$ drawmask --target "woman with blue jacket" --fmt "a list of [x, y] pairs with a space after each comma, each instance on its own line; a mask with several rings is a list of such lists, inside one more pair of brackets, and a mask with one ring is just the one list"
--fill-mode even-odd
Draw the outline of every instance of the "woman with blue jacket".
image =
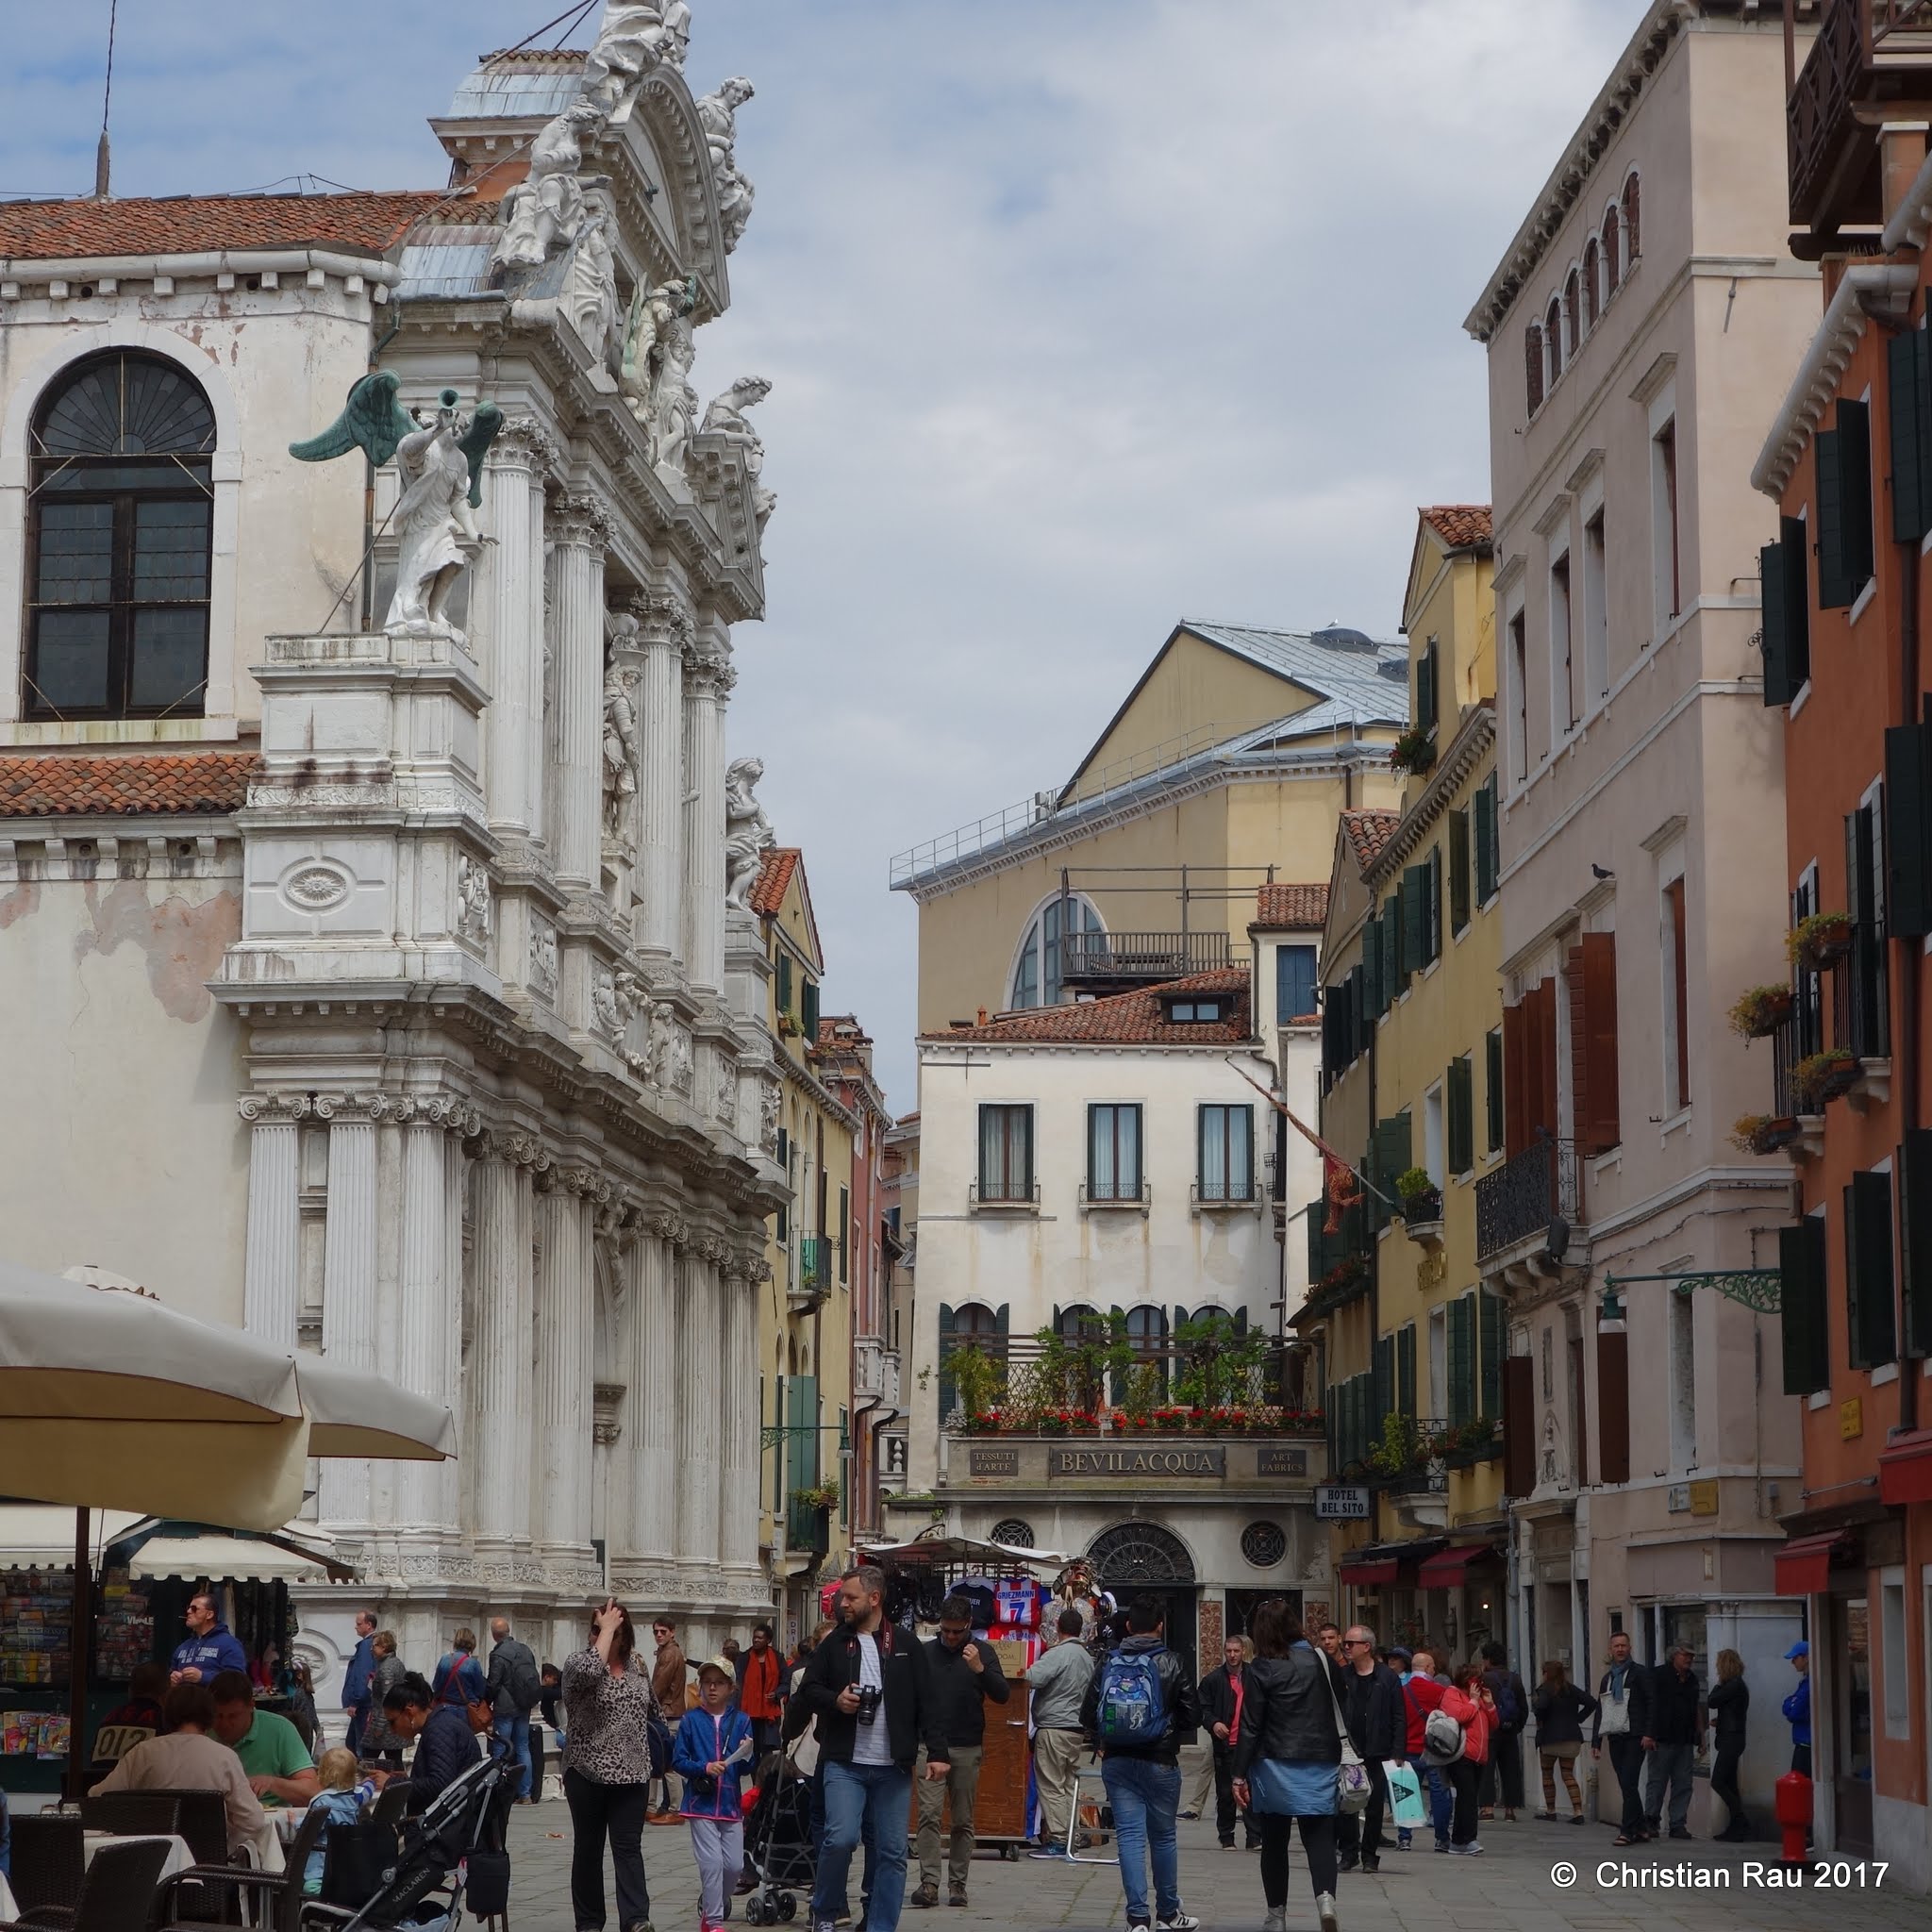
[[732, 1701], [737, 1678], [729, 1659], [715, 1657], [699, 1667], [700, 1707], [684, 1714], [673, 1744], [673, 1767], [684, 1779], [682, 1814], [691, 1826], [692, 1850], [700, 1874], [702, 1932], [719, 1932], [725, 1921], [727, 1906], [743, 1861], [742, 1807], [740, 1784], [741, 1771], [754, 1757], [753, 1724]]

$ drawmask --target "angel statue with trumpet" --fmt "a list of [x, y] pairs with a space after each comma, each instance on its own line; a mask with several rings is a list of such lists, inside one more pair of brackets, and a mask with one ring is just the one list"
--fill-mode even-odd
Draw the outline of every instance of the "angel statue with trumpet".
[[358, 446], [375, 467], [394, 458], [403, 489], [391, 516], [398, 538], [397, 580], [383, 627], [390, 636], [445, 637], [461, 645], [467, 640], [446, 616], [449, 594], [481, 538], [474, 512], [481, 505], [481, 473], [486, 452], [504, 424], [498, 407], [482, 401], [469, 417], [458, 410], [458, 391], [443, 389], [434, 419], [426, 422], [397, 401], [399, 378], [391, 372], [373, 372], [352, 386], [339, 420], [315, 438], [289, 445], [291, 455], [304, 461], [328, 461]]

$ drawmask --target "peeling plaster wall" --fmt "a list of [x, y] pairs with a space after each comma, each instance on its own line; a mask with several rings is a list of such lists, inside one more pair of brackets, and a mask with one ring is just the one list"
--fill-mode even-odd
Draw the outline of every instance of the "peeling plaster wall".
[[23, 880], [0, 892], [0, 1010], [7, 1014], [0, 1134], [0, 1249], [10, 1261], [55, 1272], [87, 1260], [143, 1283], [182, 1313], [241, 1324], [249, 1142], [234, 1101], [244, 1081], [239, 1028], [204, 987], [240, 926], [235, 882], [222, 877], [162, 878]]

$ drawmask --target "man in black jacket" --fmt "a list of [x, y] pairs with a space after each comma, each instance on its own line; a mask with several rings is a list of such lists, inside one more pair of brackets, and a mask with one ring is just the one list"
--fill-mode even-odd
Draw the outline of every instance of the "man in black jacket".
[[1649, 1673], [1647, 1707], [1644, 1715], [1641, 1744], [1649, 1760], [1645, 1782], [1645, 1826], [1653, 1838], [1657, 1836], [1667, 1795], [1669, 1807], [1669, 1836], [1674, 1840], [1689, 1840], [1688, 1814], [1693, 1780], [1693, 1754], [1703, 1751], [1705, 1721], [1701, 1686], [1691, 1668], [1693, 1653], [1687, 1644], [1673, 1645], [1665, 1664]]
[[1360, 1624], [1348, 1628], [1342, 1641], [1345, 1679], [1340, 1701], [1350, 1737], [1365, 1766], [1372, 1786], [1367, 1806], [1361, 1814], [1341, 1814], [1337, 1823], [1341, 1870], [1378, 1871], [1382, 1824], [1389, 1801], [1384, 1761], [1406, 1756], [1407, 1716], [1399, 1675], [1374, 1657], [1375, 1632]]
[[[1238, 1808], [1233, 1790], [1233, 1758], [1243, 1695], [1244, 1644], [1240, 1637], [1231, 1637], [1224, 1644], [1224, 1662], [1202, 1678], [1198, 1687], [1201, 1719], [1209, 1730], [1210, 1757], [1215, 1786], [1217, 1833], [1222, 1848], [1234, 1849]], [[1258, 1849], [1260, 1836], [1252, 1816], [1242, 1813], [1248, 1850]]]
[[913, 1765], [923, 1743], [927, 1753], [926, 1777], [941, 1781], [948, 1775], [947, 1747], [924, 1649], [906, 1632], [887, 1624], [884, 1614], [885, 1575], [876, 1568], [863, 1567], [845, 1577], [840, 1594], [841, 1627], [814, 1648], [793, 1694], [790, 1716], [798, 1728], [815, 1716], [824, 1778], [824, 1829], [818, 1855], [812, 1910], [814, 1932], [834, 1932], [837, 1912], [845, 1895], [852, 1854], [866, 1835], [875, 1860], [875, 1877], [865, 1913], [869, 1932], [896, 1932], [903, 1900]]
[[949, 1772], [944, 1783], [929, 1779], [919, 1783], [918, 1853], [921, 1879], [909, 1901], [916, 1907], [932, 1907], [939, 1902], [941, 1808], [950, 1799], [951, 1820], [948, 1863], [949, 1907], [965, 1907], [974, 1840], [974, 1814], [985, 1731], [985, 1704], [1006, 1704], [1010, 1690], [991, 1644], [974, 1641], [972, 1627], [973, 1606], [966, 1596], [955, 1594], [941, 1604], [939, 1638], [924, 1645], [929, 1682], [945, 1741]]

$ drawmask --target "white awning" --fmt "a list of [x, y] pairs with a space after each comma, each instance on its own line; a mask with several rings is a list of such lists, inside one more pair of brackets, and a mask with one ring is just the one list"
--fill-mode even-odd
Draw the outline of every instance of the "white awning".
[[345, 1578], [350, 1573], [320, 1550], [305, 1550], [258, 1539], [211, 1535], [171, 1536], [158, 1535], [149, 1538], [129, 1560], [129, 1576], [136, 1580], [176, 1578], [190, 1582], [202, 1580], [327, 1582], [333, 1571]]
[[[168, 1535], [163, 1520], [126, 1511], [108, 1510], [92, 1513], [90, 1557], [98, 1571], [112, 1545], [141, 1540], [129, 1562], [130, 1576], [139, 1580], [161, 1578], [309, 1581], [348, 1580], [354, 1572], [336, 1558], [328, 1534], [306, 1523], [275, 1537], [226, 1536], [197, 1528], [187, 1534]], [[75, 1510], [58, 1505], [0, 1504], [0, 1568], [70, 1568], [74, 1559]]]
[[[58, 1505], [15, 1503], [0, 1505], [0, 1568], [71, 1568], [75, 1556], [75, 1509]], [[123, 1510], [96, 1510], [90, 1521], [91, 1555], [97, 1565], [103, 1546], [151, 1519], [139, 1513]]]

